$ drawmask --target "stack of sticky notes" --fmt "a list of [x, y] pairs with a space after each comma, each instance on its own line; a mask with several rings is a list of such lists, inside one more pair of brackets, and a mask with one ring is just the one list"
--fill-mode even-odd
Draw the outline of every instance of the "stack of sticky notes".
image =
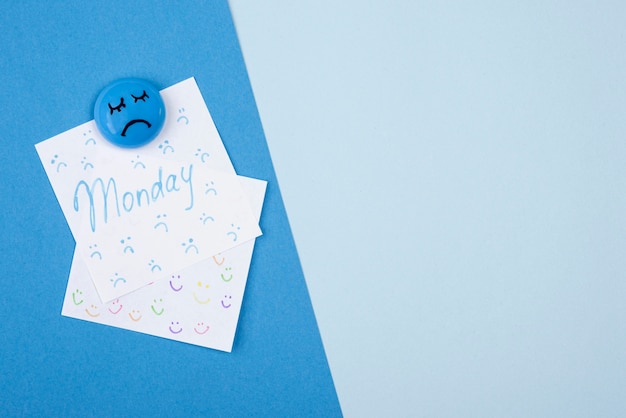
[[191, 78], [160, 91], [166, 107], [166, 123], [157, 138], [140, 148], [120, 148], [105, 140], [91, 121], [37, 144], [36, 149], [76, 242], [75, 250], [62, 310], [62, 315], [225, 351], [231, 351], [256, 237], [261, 236], [259, 221], [267, 182], [237, 175], [230, 160], [195, 81]]

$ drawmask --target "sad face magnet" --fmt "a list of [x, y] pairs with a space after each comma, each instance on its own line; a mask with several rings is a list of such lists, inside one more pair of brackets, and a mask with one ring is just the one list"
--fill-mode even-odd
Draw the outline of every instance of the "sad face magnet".
[[156, 137], [162, 129], [165, 119], [165, 106], [158, 90], [150, 82], [137, 78], [124, 78], [113, 82], [103, 89], [96, 100], [94, 108], [94, 119], [101, 134], [112, 143], [119, 146], [129, 148], [138, 147], [146, 144]]

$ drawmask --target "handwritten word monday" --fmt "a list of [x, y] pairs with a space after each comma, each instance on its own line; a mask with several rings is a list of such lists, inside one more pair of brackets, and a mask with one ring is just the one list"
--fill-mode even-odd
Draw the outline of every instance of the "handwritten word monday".
[[164, 181], [163, 167], [159, 167], [157, 178], [150, 187], [129, 191], [118, 192], [117, 182], [115, 178], [111, 177], [106, 181], [99, 177], [94, 180], [90, 185], [84, 180], [78, 181], [74, 194], [74, 211], [79, 212], [87, 200], [90, 214], [90, 223], [92, 232], [96, 232], [96, 219], [101, 216], [102, 220], [106, 225], [108, 220], [110, 207], [114, 208], [117, 217], [122, 216], [122, 210], [128, 213], [143, 205], [148, 206], [152, 203], [165, 198], [167, 194], [189, 192], [189, 204], [184, 210], [189, 210], [193, 208], [194, 202], [192, 179], [193, 164], [190, 164], [185, 175], [185, 167], [181, 167], [180, 174], [168, 174]]

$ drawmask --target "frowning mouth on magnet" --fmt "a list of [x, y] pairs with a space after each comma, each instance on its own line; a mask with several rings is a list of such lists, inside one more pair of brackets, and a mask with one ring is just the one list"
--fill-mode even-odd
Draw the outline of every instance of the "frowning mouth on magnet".
[[135, 119], [130, 121], [129, 121], [125, 126], [121, 134], [121, 136], [126, 136], [126, 132], [129, 127], [137, 123], [145, 123], [149, 129], [151, 126], [151, 125], [148, 121], [141, 119]]

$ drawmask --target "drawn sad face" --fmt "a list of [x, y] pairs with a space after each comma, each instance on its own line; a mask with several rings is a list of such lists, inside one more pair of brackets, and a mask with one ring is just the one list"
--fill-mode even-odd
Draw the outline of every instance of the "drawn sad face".
[[106, 87], [97, 98], [94, 109], [94, 116], [96, 124], [102, 135], [111, 142], [122, 147], [138, 147], [146, 144], [156, 137], [161, 130], [165, 120], [165, 106], [158, 90], [151, 84], [145, 80], [134, 78], [126, 78], [115, 81]]

